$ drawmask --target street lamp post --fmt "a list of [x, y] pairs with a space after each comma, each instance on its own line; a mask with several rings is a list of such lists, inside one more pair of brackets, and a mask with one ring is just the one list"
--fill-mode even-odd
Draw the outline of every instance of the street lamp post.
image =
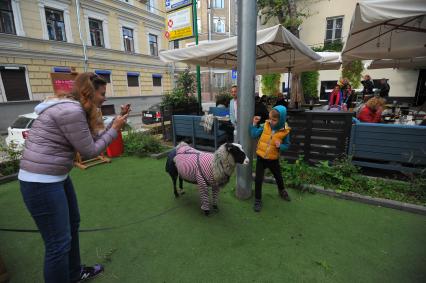
[[254, 97], [256, 58], [256, 32], [257, 28], [256, 5], [256, 0], [248, 0], [244, 1], [238, 1], [238, 46], [237, 50], [238, 56], [238, 92], [237, 121], [238, 125], [237, 130], [238, 139], [250, 160], [248, 166], [237, 165], [237, 183], [236, 196], [240, 199], [246, 199], [251, 197], [252, 189], [252, 171], [253, 143], [249, 132], [249, 128], [252, 122], [252, 118], [254, 114]]

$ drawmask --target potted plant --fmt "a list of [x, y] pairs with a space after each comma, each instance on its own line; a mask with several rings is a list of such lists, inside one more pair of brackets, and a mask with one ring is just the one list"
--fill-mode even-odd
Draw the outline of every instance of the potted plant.
[[173, 115], [176, 114], [181, 114], [194, 115], [198, 114], [198, 105], [197, 100], [194, 95], [195, 91], [195, 79], [194, 74], [191, 74], [188, 67], [184, 72], [179, 75], [177, 82], [177, 87], [170, 92], [165, 94], [163, 98], [162, 105], [165, 109], [164, 110], [165, 114]]

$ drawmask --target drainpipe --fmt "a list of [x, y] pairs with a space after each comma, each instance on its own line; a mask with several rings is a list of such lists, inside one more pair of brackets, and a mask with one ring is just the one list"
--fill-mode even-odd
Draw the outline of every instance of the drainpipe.
[[80, 7], [80, 1], [78, 0], [76, 0], [76, 5], [77, 19], [79, 34], [80, 40], [82, 44], [83, 48], [84, 64], [84, 72], [87, 72], [88, 67], [88, 63], [87, 48], [86, 43], [83, 38], [82, 30], [81, 26]]

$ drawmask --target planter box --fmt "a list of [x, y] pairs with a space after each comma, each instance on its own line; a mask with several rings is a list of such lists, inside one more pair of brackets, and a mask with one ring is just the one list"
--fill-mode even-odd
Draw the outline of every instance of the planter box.
[[17, 180], [18, 173], [16, 173], [14, 174], [5, 176], [1, 176], [0, 179], [0, 184], [2, 184], [16, 180]]

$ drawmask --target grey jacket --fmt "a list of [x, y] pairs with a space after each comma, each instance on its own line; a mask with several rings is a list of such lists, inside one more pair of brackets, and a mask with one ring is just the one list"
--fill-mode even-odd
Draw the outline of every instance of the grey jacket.
[[79, 152], [84, 159], [94, 158], [104, 151], [109, 144], [117, 137], [117, 131], [111, 127], [94, 139], [89, 129], [86, 114], [79, 102], [70, 100], [52, 100], [39, 104], [34, 110], [39, 116], [34, 122], [29, 132], [29, 136], [26, 141], [22, 158], [20, 164], [20, 168], [26, 171], [33, 173], [51, 175], [63, 175], [68, 173], [72, 169], [75, 153]]

